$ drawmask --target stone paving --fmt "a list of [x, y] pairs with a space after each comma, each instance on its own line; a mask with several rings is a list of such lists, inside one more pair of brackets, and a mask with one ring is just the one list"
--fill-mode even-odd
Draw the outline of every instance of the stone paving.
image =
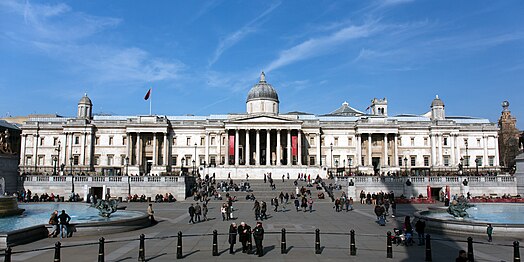
[[[285, 212], [273, 212], [268, 199], [263, 199], [268, 203], [269, 219], [263, 221], [266, 234], [264, 240], [264, 257], [259, 257], [242, 253], [240, 243], [236, 242], [236, 254], [229, 254], [228, 249], [227, 236], [219, 235], [218, 240], [219, 256], [212, 256], [212, 236], [187, 236], [183, 238], [183, 249], [184, 261], [326, 261], [425, 261], [425, 247], [416, 245], [407, 247], [393, 245], [393, 259], [386, 258], [386, 233], [402, 223], [405, 215], [412, 215], [414, 211], [425, 209], [427, 205], [398, 205], [396, 218], [389, 217], [386, 227], [377, 226], [372, 205], [361, 205], [356, 202], [354, 211], [335, 212], [332, 203], [328, 200], [319, 200], [314, 203], [314, 212], [296, 212], [290, 201]], [[66, 246], [98, 242], [98, 238], [102, 236], [108, 241], [118, 241], [105, 244], [105, 261], [137, 261], [138, 256], [139, 234], [146, 234], [146, 244], [146, 261], [176, 261], [176, 235], [179, 230], [185, 235], [198, 234], [210, 234], [215, 229], [221, 234], [227, 233], [230, 223], [244, 221], [253, 227], [255, 223], [252, 201], [240, 200], [234, 203], [236, 220], [232, 221], [222, 221], [220, 210], [221, 201], [209, 201], [209, 221], [192, 224], [188, 224], [189, 217], [187, 211], [189, 204], [195, 202], [190, 199], [173, 203], [153, 203], [156, 219], [160, 221], [157, 225], [140, 230], [116, 234], [85, 237], [74, 237], [62, 240], [62, 246]], [[475, 244], [475, 261], [513, 261], [513, 248], [505, 245], [511, 245], [514, 239], [499, 239], [495, 231], [493, 244], [487, 244], [485, 237], [474, 237], [475, 241], [486, 242], [486, 244]], [[466, 236], [447, 236], [432, 233], [434, 239], [448, 239], [444, 241], [432, 241], [433, 261], [454, 261], [460, 249], [467, 249]], [[61, 250], [61, 261], [97, 261], [98, 245], [89, 245], [65, 248]], [[28, 252], [13, 254], [12, 261], [53, 261], [54, 250]], [[13, 252], [43, 248], [53, 246], [57, 239], [46, 239], [32, 243], [14, 247]], [[349, 235], [327, 235], [322, 233], [347, 233], [353, 228], [356, 232], [357, 256], [349, 256]], [[287, 228], [287, 254], [281, 254], [280, 245], [280, 228]], [[316, 228], [321, 230], [321, 254], [315, 254], [315, 237], [313, 233]], [[128, 210], [146, 211], [147, 203], [127, 203]], [[310, 234], [295, 234], [295, 232], [306, 232]], [[275, 196], [281, 191], [275, 190]], [[133, 241], [124, 241], [135, 238]]]

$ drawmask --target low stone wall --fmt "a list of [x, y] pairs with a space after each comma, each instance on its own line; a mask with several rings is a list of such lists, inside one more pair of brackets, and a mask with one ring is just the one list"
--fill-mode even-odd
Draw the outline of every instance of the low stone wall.
[[273, 179], [278, 179], [282, 177], [282, 175], [286, 175], [286, 177], [289, 172], [290, 179], [297, 179], [297, 174], [302, 173], [311, 175], [312, 179], [319, 175], [324, 179], [327, 175], [327, 168], [315, 167], [303, 167], [285, 166], [277, 167], [273, 166], [267, 167], [262, 166], [238, 167], [233, 166], [229, 167], [225, 166], [226, 167], [214, 167], [202, 169], [199, 171], [204, 174], [209, 174], [210, 178], [214, 173], [216, 180], [222, 180], [230, 178], [234, 180], [246, 180], [246, 174], [249, 174], [249, 179], [263, 179], [265, 174], [272, 174]]
[[31, 227], [13, 231], [6, 233], [0, 233], [0, 249], [4, 249], [10, 246], [18, 245], [32, 242], [38, 240], [43, 239], [48, 237], [49, 232], [45, 226], [46, 225], [39, 225]]
[[70, 195], [74, 184], [74, 192], [86, 199], [92, 188], [102, 188], [103, 192], [103, 198], [108, 193], [113, 197], [118, 197], [127, 198], [129, 191], [132, 195], [136, 194], [154, 198], [155, 194], [162, 194], [171, 193], [178, 200], [184, 200], [187, 193], [186, 177], [162, 176], [107, 176], [105, 177], [95, 176], [27, 176], [23, 178], [23, 188], [39, 195], [45, 193], [63, 196], [67, 199]]

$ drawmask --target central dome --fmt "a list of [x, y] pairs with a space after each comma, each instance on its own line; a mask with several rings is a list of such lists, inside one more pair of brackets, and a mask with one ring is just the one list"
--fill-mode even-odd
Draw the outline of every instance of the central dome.
[[278, 95], [276, 91], [271, 85], [266, 82], [264, 72], [262, 72], [260, 76], [260, 78], [259, 82], [252, 87], [248, 94], [247, 101], [248, 102], [255, 100], [271, 100], [277, 102], [279, 102]]

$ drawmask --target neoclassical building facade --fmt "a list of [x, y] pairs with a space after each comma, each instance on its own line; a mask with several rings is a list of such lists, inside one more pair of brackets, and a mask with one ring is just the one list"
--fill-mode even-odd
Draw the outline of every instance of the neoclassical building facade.
[[79, 100], [76, 117], [29, 118], [22, 126], [22, 137], [20, 155], [20, 171], [28, 173], [75, 173], [115, 175], [177, 175], [182, 170], [214, 173], [219, 177], [232, 175], [245, 177], [246, 172], [257, 176], [269, 172], [305, 172], [315, 174], [331, 170], [351, 172], [387, 174], [406, 172], [421, 174], [480, 169], [482, 171], [499, 169], [498, 140], [498, 126], [484, 118], [446, 116], [444, 103], [438, 96], [431, 102], [428, 113], [421, 115], [404, 115], [388, 116], [388, 99], [372, 99], [369, 112], [358, 111], [345, 102], [337, 109], [328, 114], [318, 115], [299, 112], [280, 113], [278, 94], [261, 73], [259, 82], [252, 87], [247, 96], [246, 113], [221, 115], [195, 116], [142, 115], [136, 116], [101, 116], [92, 114], [93, 103], [86, 95]]

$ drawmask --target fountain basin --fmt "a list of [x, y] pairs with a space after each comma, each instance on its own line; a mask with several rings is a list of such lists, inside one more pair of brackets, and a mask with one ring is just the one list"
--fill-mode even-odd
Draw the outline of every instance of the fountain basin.
[[483, 203], [474, 205], [476, 206], [466, 210], [471, 217], [463, 218], [456, 218], [446, 212], [446, 208], [431, 208], [427, 211], [422, 211], [415, 213], [415, 217], [421, 219], [425, 219], [428, 231], [441, 232], [449, 234], [472, 235], [480, 235], [486, 237], [486, 227], [489, 222], [494, 228], [494, 236], [502, 236], [520, 239], [524, 239], [524, 217], [521, 215], [524, 214], [524, 204], [502, 203]]
[[2, 196], [1, 198], [0, 196], [0, 218], [12, 216], [16, 216], [21, 214], [25, 211], [22, 209], [18, 208], [17, 198], [13, 197], [6, 197]]
[[52, 231], [52, 226], [48, 225], [49, 217], [54, 210], [64, 210], [72, 217], [70, 224], [74, 227], [76, 231], [73, 236], [81, 236], [107, 234], [130, 231], [149, 226], [150, 222], [147, 214], [136, 211], [127, 211], [119, 210], [111, 215], [109, 218], [98, 216], [98, 210], [83, 203], [35, 203], [33, 204], [21, 204], [19, 205], [27, 210], [22, 215], [13, 217], [0, 218], [0, 249], [20, 244], [32, 242], [47, 237], [48, 233]]

